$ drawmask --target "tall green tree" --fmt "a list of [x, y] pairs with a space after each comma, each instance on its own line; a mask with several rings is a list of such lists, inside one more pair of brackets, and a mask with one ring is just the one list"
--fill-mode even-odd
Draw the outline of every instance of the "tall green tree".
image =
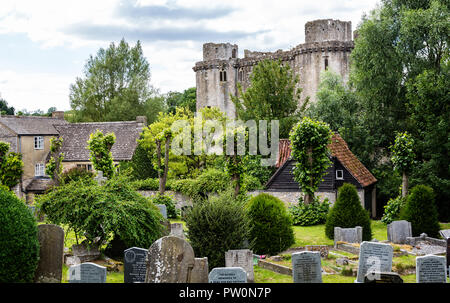
[[94, 133], [90, 134], [90, 138], [87, 142], [90, 153], [90, 159], [96, 171], [102, 171], [104, 175], [108, 178], [110, 178], [114, 175], [115, 171], [111, 150], [116, 138], [113, 132], [105, 135], [99, 130]]
[[184, 107], [188, 109], [192, 112], [196, 112], [196, 87], [192, 87], [183, 91], [182, 93], [178, 92], [170, 92], [166, 94], [165, 98], [165, 102], [167, 111], [171, 113], [175, 113], [177, 107]]
[[9, 152], [10, 144], [5, 142], [0, 142], [0, 183], [6, 186], [11, 189], [19, 183], [21, 176], [23, 172], [23, 166], [24, 166], [21, 153]]
[[235, 105], [238, 118], [245, 121], [252, 120], [258, 121], [263, 120], [272, 121], [270, 120], [280, 120], [280, 138], [287, 138], [292, 127], [299, 119], [308, 102], [304, 102], [302, 106], [299, 105], [300, 94], [302, 90], [298, 86], [299, 76], [295, 74], [288, 64], [284, 64], [280, 61], [270, 60], [267, 59], [260, 62], [254, 67], [250, 79], [250, 85], [244, 93], [242, 86], [238, 82], [238, 96], [231, 95], [231, 99]]
[[402, 173], [402, 197], [406, 197], [408, 192], [408, 175], [412, 168], [415, 162], [414, 143], [413, 138], [406, 132], [402, 133], [397, 133], [394, 143], [390, 148], [392, 153], [391, 161], [393, 162], [394, 168]]
[[[160, 99], [151, 99], [155, 92], [150, 85], [150, 66], [142, 51], [141, 44], [138, 40], [134, 47], [130, 47], [123, 38], [118, 45], [112, 42], [107, 49], [100, 48], [95, 57], [91, 55], [84, 68], [84, 77], [77, 77], [75, 83], [70, 86], [70, 103], [74, 113], [73, 121], [114, 121], [135, 120], [136, 116], [147, 115], [146, 111], [152, 107], [146, 106], [148, 102], [152, 103]], [[148, 121], [152, 118], [149, 112]]]
[[7, 101], [2, 98], [0, 98], [0, 113], [3, 115], [14, 115], [15, 111], [14, 107], [9, 107]]

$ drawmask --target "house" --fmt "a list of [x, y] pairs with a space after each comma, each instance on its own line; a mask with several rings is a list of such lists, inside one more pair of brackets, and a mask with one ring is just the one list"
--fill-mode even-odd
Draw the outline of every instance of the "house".
[[[376, 217], [376, 184], [377, 180], [371, 173], [358, 159], [351, 151], [347, 144], [339, 134], [335, 133], [332, 137], [331, 143], [329, 146], [331, 153], [330, 157], [332, 164], [327, 170], [325, 175], [322, 181], [319, 185], [316, 195], [328, 198], [331, 203], [335, 203], [337, 196], [338, 188], [345, 183], [350, 183], [356, 186], [361, 203], [364, 208], [370, 211], [372, 217]], [[276, 171], [266, 184], [266, 191], [281, 198], [290, 197], [290, 202], [297, 202], [292, 199], [297, 200], [300, 195], [301, 190], [298, 183], [294, 180], [294, 176], [292, 170], [297, 162], [290, 157], [291, 153], [290, 141], [287, 139], [281, 139], [279, 145], [279, 152], [276, 165], [277, 169]]]
[[90, 134], [98, 130], [104, 133], [115, 133], [116, 141], [111, 150], [115, 164], [131, 159], [137, 146], [137, 141], [143, 128], [146, 124], [146, 117], [138, 116], [135, 121], [76, 123], [69, 123], [64, 120], [64, 112], [54, 112], [51, 117], [19, 116], [0, 116], [0, 141], [10, 142], [10, 150], [22, 154], [22, 159], [24, 163], [24, 171], [20, 183], [14, 190], [19, 197], [26, 198], [28, 202], [33, 199], [33, 195], [43, 193], [52, 183], [50, 177], [45, 175], [46, 164], [50, 157], [50, 139], [54, 137], [63, 137], [63, 144], [61, 150], [64, 154], [63, 171], [76, 167], [80, 167], [93, 170], [89, 157], [89, 152], [87, 144]]

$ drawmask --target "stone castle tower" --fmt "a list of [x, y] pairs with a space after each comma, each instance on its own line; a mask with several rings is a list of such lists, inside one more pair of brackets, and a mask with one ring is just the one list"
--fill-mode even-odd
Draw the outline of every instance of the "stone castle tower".
[[197, 105], [197, 110], [206, 107], [218, 107], [230, 117], [235, 117], [235, 108], [229, 94], [238, 95], [238, 82], [242, 85], [244, 91], [250, 84], [249, 77], [254, 66], [264, 59], [280, 59], [290, 65], [293, 70], [300, 78], [299, 86], [303, 89], [300, 102], [304, 101], [306, 97], [310, 96], [310, 102], [314, 102], [320, 79], [320, 73], [328, 68], [341, 75], [346, 83], [349, 73], [349, 55], [354, 47], [351, 22], [328, 19], [306, 22], [305, 27], [305, 43], [299, 45], [288, 51], [279, 50], [275, 52], [259, 52], [244, 50], [244, 58], [237, 58], [238, 46], [230, 43], [204, 43], [203, 48], [203, 61], [197, 62], [193, 68], [196, 73]]

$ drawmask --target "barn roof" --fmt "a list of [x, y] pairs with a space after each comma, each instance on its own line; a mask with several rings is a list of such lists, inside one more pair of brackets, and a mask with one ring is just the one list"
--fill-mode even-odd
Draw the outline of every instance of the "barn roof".
[[[334, 133], [332, 137], [331, 142], [329, 148], [331, 152], [331, 156], [336, 157], [340, 162], [352, 175], [364, 188], [378, 181], [371, 173], [359, 160], [351, 151], [345, 141], [338, 133]], [[291, 150], [290, 141], [287, 139], [281, 139], [279, 143], [279, 150], [277, 162], [275, 166], [278, 168], [281, 168], [291, 156]]]

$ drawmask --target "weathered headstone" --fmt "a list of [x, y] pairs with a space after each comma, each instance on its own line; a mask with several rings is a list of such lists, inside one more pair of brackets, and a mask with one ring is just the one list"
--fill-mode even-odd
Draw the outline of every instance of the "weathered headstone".
[[246, 271], [247, 275], [247, 282], [253, 283], [254, 281], [253, 257], [253, 252], [248, 249], [242, 249], [238, 250], [228, 250], [225, 254], [225, 267], [241, 267]]
[[146, 261], [148, 250], [141, 248], [133, 247], [124, 251], [124, 283], [141, 283], [145, 282], [146, 268]]
[[171, 223], [170, 226], [170, 234], [171, 236], [175, 236], [180, 237], [180, 238], [185, 239], [185, 237], [183, 228], [183, 224], [181, 223]]
[[334, 245], [336, 246], [337, 242], [357, 243], [361, 243], [362, 241], [362, 227], [358, 226], [354, 227], [356, 228], [347, 228], [335, 227], [334, 230]]
[[382, 283], [403, 283], [403, 280], [399, 274], [394, 272], [371, 272], [373, 273], [368, 273], [364, 278], [364, 283], [377, 283], [375, 284]]
[[149, 249], [147, 257], [147, 266], [145, 282], [148, 283], [189, 283], [191, 278], [191, 272], [194, 266], [194, 252], [191, 245], [186, 241], [178, 237], [171, 236], [167, 236], [159, 239], [153, 243]]
[[208, 283], [208, 271], [209, 273], [208, 264], [208, 259], [209, 258], [206, 257], [202, 258], [195, 258], [194, 261], [194, 266], [191, 273], [191, 278], [190, 283]]
[[72, 245], [72, 252], [74, 257], [78, 258], [77, 260], [82, 263], [86, 262], [90, 262], [95, 260], [99, 258], [101, 254], [98, 248], [98, 244], [87, 244], [87, 242], [83, 242], [81, 243]]
[[94, 263], [88, 262], [77, 265], [71, 266], [68, 271], [69, 277], [68, 276], [69, 283], [106, 283], [106, 276], [107, 272], [106, 267], [101, 266]]
[[51, 224], [42, 224], [38, 226], [38, 235], [40, 247], [40, 256], [38, 266], [35, 275], [35, 282], [46, 283], [60, 283], [62, 278], [62, 271], [64, 247], [64, 230], [59, 226]]
[[97, 176], [93, 179], [97, 181], [98, 185], [103, 185], [106, 181], [107, 179], [108, 178], [103, 176], [103, 171], [97, 171]]
[[329, 251], [329, 247], [326, 245], [306, 245], [305, 248], [306, 251], [319, 251], [322, 258], [328, 258]]
[[209, 283], [247, 283], [247, 275], [244, 269], [240, 267], [217, 267], [219, 268], [214, 268], [209, 274], [208, 279]]
[[167, 206], [163, 204], [157, 204], [156, 206], [159, 208], [160, 212], [166, 220], [167, 218]]
[[322, 283], [322, 278], [321, 259], [320, 252], [302, 251], [304, 252], [294, 253], [292, 255], [292, 260], [293, 282], [296, 283]]
[[418, 257], [416, 259], [416, 279], [417, 283], [446, 283], [447, 277], [446, 270], [446, 258], [443, 256], [429, 255]]
[[[450, 267], [450, 229], [445, 229], [447, 230], [440, 230], [440, 233], [442, 237], [446, 240], [446, 253], [447, 267]], [[450, 269], [449, 270], [450, 272]]]
[[[363, 283], [366, 275], [369, 273], [392, 272], [393, 247], [391, 245], [383, 243], [365, 241], [361, 243], [359, 256], [357, 276], [356, 282]], [[372, 280], [377, 278], [376, 274], [372, 274]]]
[[387, 225], [387, 233], [388, 241], [393, 243], [400, 244], [405, 244], [408, 237], [412, 237], [412, 230], [411, 223], [405, 220], [401, 220], [397, 221], [394, 221], [391, 223]]

